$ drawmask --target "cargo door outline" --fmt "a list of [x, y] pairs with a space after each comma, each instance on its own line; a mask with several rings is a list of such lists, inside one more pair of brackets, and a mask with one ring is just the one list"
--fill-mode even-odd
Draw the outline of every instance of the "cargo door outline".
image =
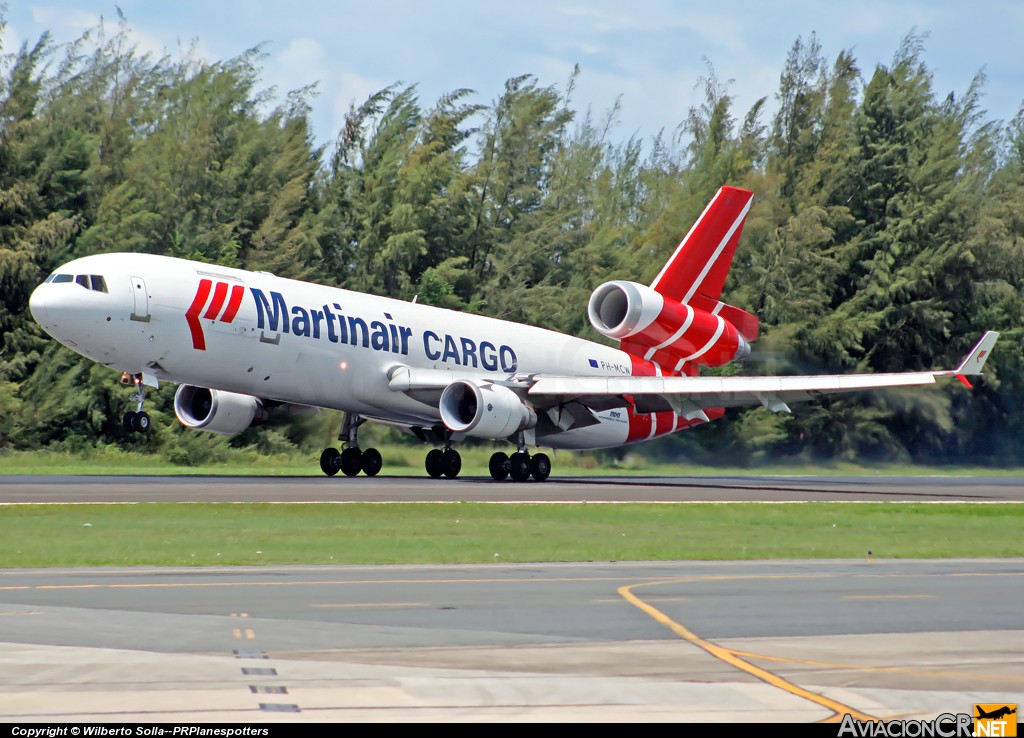
[[130, 279], [134, 303], [134, 309], [130, 317], [131, 321], [144, 322], [150, 322], [151, 318], [149, 310], [149, 300], [148, 291], [144, 279], [133, 275]]

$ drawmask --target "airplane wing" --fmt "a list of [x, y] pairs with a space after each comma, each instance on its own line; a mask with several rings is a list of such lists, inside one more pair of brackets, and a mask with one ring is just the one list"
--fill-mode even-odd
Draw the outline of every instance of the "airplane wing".
[[701, 417], [704, 408], [761, 405], [775, 412], [789, 412], [788, 403], [813, 399], [817, 395], [844, 393], [885, 388], [929, 385], [946, 378], [956, 378], [970, 387], [967, 377], [979, 375], [999, 335], [989, 330], [955, 370], [841, 375], [690, 377], [598, 377], [536, 376], [528, 391], [530, 397], [558, 403], [574, 401], [596, 410], [606, 409], [613, 400], [619, 407], [627, 404], [625, 397], [631, 396], [638, 412], [674, 411], [689, 418]]
[[523, 378], [512, 377], [500, 379], [491, 374], [481, 372], [415, 368], [397, 364], [388, 372], [389, 390], [402, 392], [428, 405], [437, 405], [442, 391], [455, 381], [463, 380], [502, 385], [516, 389], [527, 390], [531, 384]]
[[859, 374], [783, 376], [621, 377], [521, 375], [497, 379], [491, 374], [463, 371], [424, 369], [396, 366], [389, 373], [389, 389], [403, 393], [427, 405], [437, 406], [443, 391], [455, 381], [468, 381], [505, 386], [532, 404], [536, 409], [557, 411], [565, 429], [587, 426], [596, 422], [591, 414], [632, 404], [641, 413], [672, 411], [689, 419], [707, 419], [703, 409], [762, 405], [774, 412], [790, 412], [788, 403], [811, 400], [818, 396], [887, 388], [929, 385], [942, 380], [956, 378], [970, 387], [968, 377], [980, 374], [999, 335], [996, 331], [988, 331], [956, 369], [918, 372]]

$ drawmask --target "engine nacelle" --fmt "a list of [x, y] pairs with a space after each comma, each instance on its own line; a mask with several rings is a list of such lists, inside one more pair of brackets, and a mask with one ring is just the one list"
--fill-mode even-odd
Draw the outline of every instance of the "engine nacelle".
[[535, 412], [525, 405], [515, 393], [507, 387], [484, 382], [479, 383], [466, 380], [458, 380], [448, 385], [442, 393], [439, 405], [441, 418], [447, 428], [453, 432], [490, 439], [504, 439], [522, 430], [534, 427], [537, 421]]
[[750, 352], [749, 344], [728, 317], [741, 317], [756, 337], [757, 318], [739, 309], [698, 295], [690, 305], [665, 297], [651, 288], [629, 281], [613, 281], [602, 284], [592, 294], [588, 307], [588, 314], [593, 327], [606, 336], [623, 341], [622, 349], [676, 370], [686, 362], [714, 366], [745, 358]]
[[179, 386], [175, 396], [174, 405], [176, 416], [183, 425], [189, 428], [229, 436], [237, 434], [249, 427], [255, 419], [264, 415], [262, 403], [257, 398], [247, 395], [183, 384]]
[[620, 340], [641, 332], [653, 323], [663, 311], [665, 299], [662, 295], [649, 287], [629, 281], [617, 280], [603, 283], [593, 291], [588, 306], [588, 317], [593, 327], [605, 336]]

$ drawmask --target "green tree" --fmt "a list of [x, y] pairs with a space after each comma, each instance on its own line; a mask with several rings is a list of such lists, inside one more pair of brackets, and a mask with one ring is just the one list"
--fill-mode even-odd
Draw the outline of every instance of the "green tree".
[[82, 216], [74, 209], [82, 186], [81, 173], [88, 164], [88, 155], [75, 131], [62, 136], [48, 127], [41, 114], [46, 82], [42, 72], [53, 52], [49, 37], [45, 35], [34, 46], [23, 45], [18, 52], [5, 56], [3, 74], [0, 78], [0, 381], [22, 381], [39, 358], [40, 334], [27, 311], [29, 294], [46, 274], [69, 250], [69, 243], [82, 226]]
[[438, 300], [445, 306], [457, 307], [456, 289], [467, 279], [461, 235], [467, 226], [469, 198], [461, 179], [464, 165], [465, 120], [477, 111], [477, 106], [463, 102], [469, 90], [458, 90], [442, 97], [430, 111], [421, 110], [413, 85], [400, 89], [397, 85], [384, 89], [350, 111], [334, 152], [324, 197], [337, 236], [328, 252], [338, 279], [351, 287], [410, 300], [422, 290], [427, 301]]
[[468, 265], [478, 280], [477, 292], [482, 298], [486, 311], [494, 316], [514, 320], [527, 320], [532, 291], [545, 277], [551, 240], [557, 231], [558, 214], [548, 212], [546, 197], [552, 178], [552, 159], [564, 141], [564, 133], [573, 116], [555, 87], [539, 87], [535, 77], [524, 75], [506, 80], [504, 93], [488, 111], [481, 131], [478, 159], [469, 176], [473, 199], [472, 224], [466, 234]]

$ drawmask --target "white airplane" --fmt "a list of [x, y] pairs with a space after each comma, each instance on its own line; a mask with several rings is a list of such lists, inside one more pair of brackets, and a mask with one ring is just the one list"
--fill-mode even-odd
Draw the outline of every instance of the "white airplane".
[[29, 307], [36, 321], [55, 339], [86, 357], [122, 373], [122, 382], [135, 388], [136, 409], [123, 416], [126, 430], [147, 431], [151, 420], [143, 410], [146, 390], [162, 380], [179, 383], [174, 402], [177, 419], [189, 428], [226, 435], [237, 434], [274, 411], [331, 408], [347, 413], [339, 438], [343, 449], [325, 448], [319, 462], [324, 474], [377, 475], [383, 463], [379, 451], [358, 445], [357, 430], [366, 419], [396, 426], [437, 447], [425, 455], [429, 476], [457, 478], [462, 460], [452, 445], [468, 436], [512, 442], [515, 453], [495, 452], [489, 462], [493, 479], [546, 480], [552, 468], [549, 457], [528, 448], [597, 449], [644, 441], [721, 417], [729, 406], [761, 405], [772, 411], [789, 412], [788, 403], [824, 394], [921, 385], [979, 374], [999, 334], [989, 331], [955, 370], [877, 374], [796, 376], [699, 376], [700, 366], [717, 366], [747, 357], [760, 327], [757, 317], [718, 300], [754, 193], [733, 187], [721, 188], [650, 286], [619, 280], [603, 283], [590, 296], [589, 321], [603, 336], [620, 341], [620, 349], [531, 326], [211, 264], [140, 253], [110, 253], [79, 258], [58, 268], [32, 294]]

